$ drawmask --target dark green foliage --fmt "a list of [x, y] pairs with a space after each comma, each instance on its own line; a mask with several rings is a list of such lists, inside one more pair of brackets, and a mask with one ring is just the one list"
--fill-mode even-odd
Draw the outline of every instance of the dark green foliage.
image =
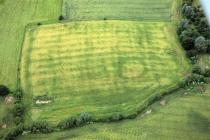
[[196, 38], [195, 41], [195, 49], [199, 52], [206, 52], [207, 50], [207, 46], [208, 48], [207, 44], [208, 46], [206, 39], [202, 36], [200, 36]]
[[5, 96], [9, 94], [10, 90], [5, 86], [4, 85], [0, 85], [0, 96]]
[[42, 25], [39, 21], [37, 24], [38, 26]]
[[208, 40], [207, 45], [208, 43], [207, 47], [208, 45], [207, 49], [207, 53], [210, 53], [210, 40]]
[[69, 129], [75, 127], [76, 127], [77, 123], [77, 119], [75, 117], [71, 117], [63, 121], [58, 124], [58, 128], [60, 128], [62, 130]]
[[117, 113], [115, 114], [113, 114], [109, 119], [109, 121], [119, 121], [123, 119], [123, 116], [121, 114]]
[[194, 0], [183, 0], [183, 6], [184, 4], [188, 5], [192, 5], [193, 1]]
[[24, 128], [22, 124], [19, 124], [17, 127], [11, 130], [5, 135], [4, 140], [15, 140], [17, 136], [21, 135], [23, 132]]
[[14, 106], [13, 110], [12, 111], [13, 115], [15, 119], [15, 123], [17, 124], [21, 124], [19, 123], [23, 122], [24, 112], [25, 114], [25, 109], [24, 105], [20, 103], [16, 103]]
[[22, 90], [16, 90], [13, 94], [13, 96], [16, 98], [16, 102], [20, 102], [22, 98], [23, 95]]
[[180, 41], [182, 45], [185, 50], [190, 50], [194, 48], [194, 43], [195, 37], [196, 39], [199, 35], [199, 34], [193, 26], [189, 27], [191, 28], [188, 28], [181, 33], [179, 37]]
[[195, 14], [194, 9], [193, 7], [186, 4], [183, 6], [182, 12], [185, 17], [189, 19], [192, 19], [193, 18]]
[[186, 87], [191, 85], [198, 84], [207, 83], [207, 78], [205, 76], [193, 73], [192, 74], [185, 78], [183, 82], [181, 84], [180, 82], [180, 87]]
[[199, 75], [203, 75], [204, 73], [202, 69], [199, 67], [201, 66], [195, 65], [192, 70], [192, 73], [199, 74]]
[[186, 53], [189, 58], [196, 57], [198, 53], [198, 51], [194, 49], [192, 49], [186, 52]]
[[193, 1], [194, 0], [183, 0], [182, 13], [184, 17], [184, 18], [180, 23], [177, 28], [177, 33], [182, 46], [187, 52], [186, 53], [188, 57], [192, 60], [192, 63], [194, 63], [199, 53], [203, 53], [210, 52], [210, 48], [209, 44], [210, 44], [208, 40], [210, 39], [210, 28], [208, 25], [207, 19], [204, 14], [203, 10], [200, 6], [196, 6], [196, 7], [192, 5]]
[[49, 133], [53, 131], [53, 129], [48, 123], [44, 121], [39, 121], [41, 122], [34, 122], [26, 129], [32, 133]]
[[85, 112], [83, 113], [81, 113], [79, 119], [79, 123], [82, 124], [92, 121], [90, 120], [92, 119], [90, 114]]
[[206, 77], [210, 77], [210, 68], [208, 69], [206, 69], [204, 73], [205, 78]]
[[181, 20], [180, 24], [178, 25], [177, 32], [179, 36], [183, 31], [187, 29], [189, 25], [189, 21], [186, 19], [182, 19], [184, 20]]
[[81, 113], [79, 117], [80, 118], [72, 117], [71, 117], [59, 123], [57, 127], [62, 130], [68, 129], [79, 126], [83, 125], [92, 121], [91, 115], [89, 113], [83, 112], [85, 113]]
[[202, 17], [199, 22], [199, 23], [197, 27], [198, 32], [204, 37], [206, 38], [210, 38], [210, 28], [208, 24], [208, 22], [206, 18]]
[[60, 20], [58, 21], [61, 21], [65, 19], [63, 15], [60, 15], [58, 19]]

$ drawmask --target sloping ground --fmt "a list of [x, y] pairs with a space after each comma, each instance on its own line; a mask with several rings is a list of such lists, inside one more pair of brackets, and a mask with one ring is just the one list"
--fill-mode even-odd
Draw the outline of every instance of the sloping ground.
[[132, 20], [153, 20], [151, 21], [158, 20], [162, 20], [160, 21], [166, 20], [170, 20], [172, 15], [171, 9], [173, 0], [64, 0], [63, 5], [63, 15], [67, 18], [71, 20], [96, 20], [111, 19]]
[[[120, 21], [85, 21], [83, 22], [76, 22], [57, 24], [45, 25], [38, 27], [34, 27], [27, 30], [22, 56], [21, 75], [21, 83], [26, 95], [26, 102], [32, 106], [30, 113], [32, 120], [46, 120], [56, 124], [60, 121], [70, 116], [84, 112], [88, 112], [96, 119], [106, 118], [111, 116], [115, 113], [120, 113], [125, 117], [138, 111], [151, 97], [165, 92], [176, 86], [189, 71], [189, 65], [184, 55], [175, 38], [175, 32], [172, 23], [156, 22], [142, 22]], [[45, 95], [50, 99], [51, 103], [43, 105], [38, 105], [31, 99]]]
[[[33, 135], [23, 136], [19, 137], [19, 140], [57, 140], [91, 140], [126, 140], [130, 139], [135, 140], [178, 140], [209, 140], [210, 136], [210, 93], [208, 90], [208, 94], [201, 94], [197, 93], [189, 94], [190, 91], [180, 91], [180, 93], [175, 93], [171, 96], [164, 99], [167, 105], [163, 106], [158, 103], [154, 104], [149, 110], [152, 109], [151, 113], [148, 113], [149, 111], [144, 115], [132, 120], [126, 120], [122, 122], [116, 123], [111, 123], [107, 124], [101, 123], [93, 124], [71, 130], [58, 133], [54, 133], [47, 135]], [[182, 93], [188, 93], [187, 95]], [[183, 94], [180, 96], [179, 94]]]
[[0, 67], [0, 84], [3, 84], [8, 86], [13, 89], [15, 89], [17, 84], [17, 76], [18, 72], [19, 58], [20, 50], [22, 46], [22, 42], [24, 37], [24, 30], [26, 25], [30, 22], [31, 22], [50, 19], [54, 18], [55, 19], [60, 15], [61, 9], [61, 1], [59, 0], [0, 0], [0, 18], [1, 16], [0, 23]]

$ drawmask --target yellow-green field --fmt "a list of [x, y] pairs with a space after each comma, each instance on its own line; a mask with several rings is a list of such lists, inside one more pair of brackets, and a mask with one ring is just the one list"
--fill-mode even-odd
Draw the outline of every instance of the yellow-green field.
[[[120, 113], [126, 116], [139, 110], [145, 103], [148, 99], [157, 94], [167, 91], [176, 86], [181, 79], [188, 73], [189, 65], [174, 36], [175, 34], [172, 23], [156, 22], [141, 22], [119, 21], [85, 21], [83, 22], [75, 22], [46, 25], [29, 28], [26, 33], [23, 49], [21, 67], [21, 84], [25, 92], [25, 100], [28, 104], [29, 108], [28, 119], [37, 120], [46, 120], [55, 124], [68, 117], [83, 112], [88, 112], [96, 119], [110, 116], [114, 113]], [[43, 105], [37, 105], [32, 98], [45, 95], [50, 98], [51, 103]]]

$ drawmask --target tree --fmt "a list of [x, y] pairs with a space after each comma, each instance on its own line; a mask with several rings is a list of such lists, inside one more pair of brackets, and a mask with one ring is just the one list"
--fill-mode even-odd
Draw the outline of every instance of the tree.
[[186, 30], [189, 24], [189, 21], [187, 19], [183, 19], [183, 21], [182, 19], [178, 26], [177, 31], [178, 35], [179, 35], [185, 30]]
[[208, 40], [207, 54], [208, 53], [210, 53], [210, 40]]
[[0, 85], [0, 96], [5, 96], [9, 94], [10, 90], [5, 86], [4, 85]]
[[207, 46], [208, 48], [207, 44], [208, 46], [206, 39], [202, 36], [200, 36], [196, 38], [195, 41], [195, 49], [199, 52], [206, 52], [207, 50]]
[[193, 1], [194, 0], [183, 0], [183, 3], [187, 5], [192, 5]]
[[182, 11], [183, 15], [189, 19], [192, 19], [193, 18], [195, 14], [194, 10], [192, 6], [184, 5]]
[[194, 26], [191, 26], [185, 30], [180, 34], [179, 38], [182, 45], [185, 50], [189, 50], [194, 49], [194, 41], [199, 35], [199, 34], [195, 28]]
[[202, 18], [201, 20], [200, 18], [200, 21], [197, 27], [199, 33], [206, 38], [210, 38], [210, 28], [208, 24], [208, 22], [206, 18]]

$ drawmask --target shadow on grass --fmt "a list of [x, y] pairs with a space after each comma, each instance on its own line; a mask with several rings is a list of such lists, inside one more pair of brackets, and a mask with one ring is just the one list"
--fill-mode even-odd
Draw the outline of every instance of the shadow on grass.
[[205, 116], [200, 113], [195, 111], [191, 111], [188, 115], [189, 120], [188, 121], [189, 126], [199, 132], [209, 134], [210, 132], [210, 115], [209, 118]]

